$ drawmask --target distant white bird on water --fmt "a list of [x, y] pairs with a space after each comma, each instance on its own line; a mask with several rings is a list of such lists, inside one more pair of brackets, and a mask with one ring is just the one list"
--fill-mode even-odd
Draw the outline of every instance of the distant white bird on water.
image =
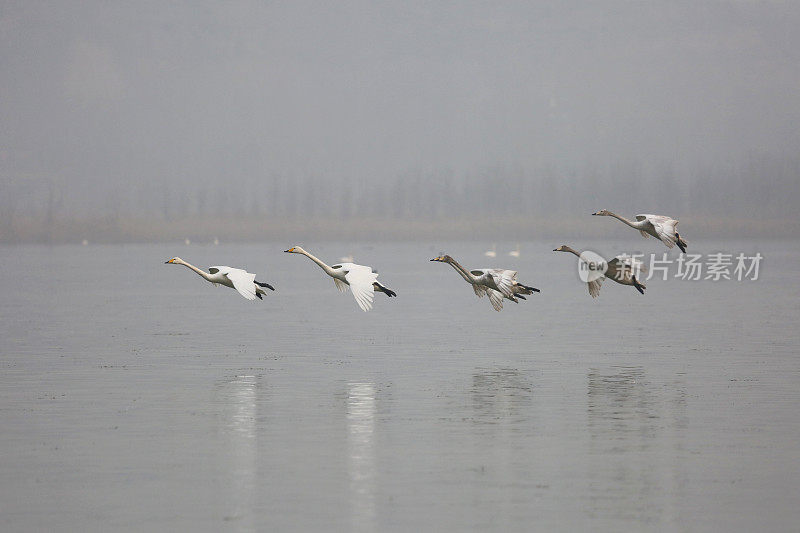
[[389, 289], [377, 281], [378, 274], [370, 267], [349, 262], [345, 262], [330, 266], [308, 252], [299, 246], [294, 246], [284, 251], [288, 253], [296, 253], [304, 255], [321, 267], [334, 281], [340, 292], [345, 292], [349, 286], [358, 305], [365, 312], [370, 310], [373, 306], [374, 292], [382, 292], [391, 297], [397, 296], [395, 292]]
[[520, 256], [520, 246], [517, 242], [516, 249], [509, 252], [508, 255], [512, 257], [519, 258]]
[[666, 216], [647, 214], [642, 214], [636, 215], [636, 221], [632, 221], [626, 218], [604, 209], [592, 214], [596, 216], [611, 216], [619, 220], [633, 228], [639, 230], [642, 236], [646, 238], [651, 235], [662, 241], [669, 249], [676, 245], [680, 248], [682, 252], [686, 253], [687, 242], [681, 238], [677, 231], [676, 227], [679, 221]]
[[[587, 282], [589, 292], [593, 299], [598, 297], [603, 280], [607, 277], [620, 284], [631, 286], [635, 287], [642, 295], [647, 287], [636, 279], [636, 272], [647, 272], [647, 268], [639, 261], [629, 256], [618, 256], [610, 261], [606, 262], [607, 268], [603, 276], [601, 276], [594, 280]], [[567, 252], [571, 253], [584, 260], [581, 254], [567, 245], [562, 245], [552, 251]]]
[[208, 273], [178, 257], [174, 257], [164, 263], [166, 264], [178, 264], [183, 265], [192, 270], [205, 279], [215, 285], [223, 285], [234, 289], [238, 292], [245, 298], [249, 300], [253, 300], [257, 297], [262, 300], [262, 294], [266, 294], [262, 287], [275, 291], [271, 285], [255, 281], [256, 274], [249, 273], [244, 270], [225, 266], [216, 266], [210, 267]]
[[497, 245], [493, 244], [492, 249], [488, 251], [484, 252], [484, 254], [486, 257], [490, 257], [492, 258], [496, 257], [496, 246]]
[[528, 295], [541, 290], [521, 284], [516, 280], [517, 272], [503, 269], [480, 269], [468, 270], [458, 263], [455, 259], [448, 255], [442, 255], [430, 260], [450, 264], [467, 282], [471, 284], [475, 293], [480, 298], [487, 294], [491, 304], [496, 311], [500, 311], [503, 307], [503, 299], [506, 298], [518, 304], [518, 299], [527, 299], [522, 295]]

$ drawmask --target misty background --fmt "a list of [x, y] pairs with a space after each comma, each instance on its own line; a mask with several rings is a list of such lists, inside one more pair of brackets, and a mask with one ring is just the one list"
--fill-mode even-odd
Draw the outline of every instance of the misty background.
[[526, 239], [555, 235], [606, 235], [620, 228], [587, 217], [602, 207], [626, 215], [649, 211], [678, 218], [688, 240], [704, 235], [790, 236], [800, 229], [796, 208], [800, 199], [800, 2], [693, 1], [513, 2], [4, 2], [0, 3], [0, 242], [161, 241], [184, 238], [242, 240], [322, 238], [397, 239], [439, 236]]

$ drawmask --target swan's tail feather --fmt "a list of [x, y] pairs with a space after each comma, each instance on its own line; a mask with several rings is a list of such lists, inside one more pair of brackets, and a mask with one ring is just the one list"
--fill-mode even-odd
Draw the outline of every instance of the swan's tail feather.
[[269, 284], [265, 283], [262, 283], [254, 280], [254, 283], [259, 286], [265, 288], [267, 288], [273, 291], [275, 291], [274, 287]]

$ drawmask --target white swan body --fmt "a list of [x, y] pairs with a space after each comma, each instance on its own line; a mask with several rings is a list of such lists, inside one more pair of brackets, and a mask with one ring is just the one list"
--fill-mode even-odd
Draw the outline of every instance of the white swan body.
[[641, 235], [646, 238], [651, 235], [662, 241], [669, 248], [673, 248], [676, 244], [685, 254], [688, 243], [679, 235], [676, 227], [679, 221], [666, 216], [647, 214], [642, 214], [636, 215], [636, 221], [633, 221], [604, 209], [592, 214], [596, 216], [611, 216], [621, 221], [631, 227], [640, 231]]
[[[642, 295], [647, 287], [636, 279], [636, 272], [647, 272], [646, 267], [639, 261], [629, 256], [618, 256], [606, 263], [607, 268], [603, 276], [591, 281], [587, 282], [589, 294], [594, 298], [598, 297], [602, 283], [605, 278], [609, 278], [618, 283], [635, 287]], [[567, 245], [562, 245], [553, 251], [567, 252], [571, 253], [582, 259], [581, 254]]]
[[288, 253], [298, 253], [306, 256], [322, 268], [334, 281], [340, 292], [345, 292], [349, 286], [359, 307], [365, 312], [370, 310], [373, 306], [374, 292], [382, 292], [391, 297], [397, 296], [395, 292], [389, 289], [377, 281], [378, 274], [370, 267], [349, 262], [340, 263], [330, 266], [297, 245], [284, 251]]
[[502, 310], [504, 298], [517, 303], [519, 299], [527, 299], [522, 295], [529, 295], [540, 290], [517, 282], [517, 272], [503, 269], [479, 269], [467, 270], [449, 255], [443, 255], [430, 260], [450, 264], [461, 276], [466, 281], [471, 284], [476, 295], [481, 298], [487, 294], [491, 304], [496, 311]]
[[165, 262], [168, 264], [179, 264], [185, 266], [213, 284], [226, 286], [235, 290], [245, 298], [249, 300], [262, 299], [262, 295], [267, 293], [261, 287], [275, 290], [271, 285], [255, 281], [256, 274], [250, 273], [241, 269], [224, 266], [216, 266], [210, 267], [208, 273], [178, 257], [175, 257]]

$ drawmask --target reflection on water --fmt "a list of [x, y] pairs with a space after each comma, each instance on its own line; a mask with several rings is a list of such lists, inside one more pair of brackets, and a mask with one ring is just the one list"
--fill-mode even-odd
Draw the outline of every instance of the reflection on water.
[[256, 454], [257, 449], [256, 428], [258, 377], [253, 375], [241, 375], [219, 384], [218, 391], [221, 397], [223, 409], [222, 431], [225, 440], [224, 444], [226, 471], [229, 480], [226, 497], [228, 502], [225, 520], [231, 522], [240, 531], [254, 531], [254, 497], [257, 459]]
[[508, 424], [521, 421], [529, 416], [525, 409], [531, 403], [531, 385], [526, 376], [516, 369], [510, 368], [498, 368], [492, 369], [478, 368], [473, 375], [473, 381], [471, 391], [473, 407], [475, 414], [474, 420], [481, 423], [502, 424]]
[[472, 401], [476, 456], [481, 458], [481, 468], [486, 467], [481, 474], [481, 484], [487, 491], [483, 497], [489, 499], [494, 510], [495, 526], [503, 530], [504, 521], [514, 514], [521, 484], [532, 481], [521, 475], [520, 461], [530, 452], [520, 445], [519, 435], [530, 430], [530, 408], [532, 401], [532, 386], [527, 376], [516, 368], [477, 368], [473, 373], [470, 393]]
[[347, 397], [348, 467], [352, 508], [352, 530], [357, 531], [371, 531], [375, 529], [375, 476], [374, 433], [376, 407], [375, 402], [375, 393], [376, 389], [374, 383], [347, 383]]
[[587, 411], [591, 453], [594, 459], [589, 461], [592, 504], [595, 514], [610, 513], [614, 518], [633, 519], [644, 521], [674, 521], [677, 517], [673, 515], [676, 495], [683, 485], [680, 462], [685, 412], [685, 385], [680, 378], [667, 387], [650, 383], [642, 366], [612, 368], [610, 373], [591, 368], [588, 375]]

